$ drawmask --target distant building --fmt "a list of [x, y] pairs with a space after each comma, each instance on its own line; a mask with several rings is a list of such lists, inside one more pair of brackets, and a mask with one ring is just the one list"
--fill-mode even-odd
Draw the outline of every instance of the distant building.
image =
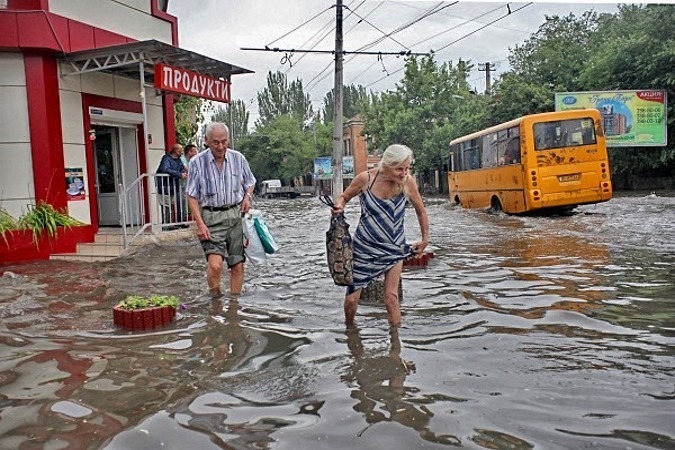
[[361, 117], [356, 116], [348, 120], [343, 127], [343, 148], [345, 156], [354, 156], [354, 165], [355, 175], [373, 167], [379, 162], [379, 156], [368, 154], [368, 146], [367, 137], [363, 135], [364, 122]]

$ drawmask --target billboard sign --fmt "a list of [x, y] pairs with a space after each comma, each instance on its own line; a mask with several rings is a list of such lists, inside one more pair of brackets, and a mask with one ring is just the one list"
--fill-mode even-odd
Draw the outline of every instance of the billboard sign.
[[603, 126], [608, 147], [659, 146], [667, 145], [666, 113], [667, 109], [667, 98], [665, 90], [627, 90], [619, 91], [571, 92], [555, 94], [555, 111], [562, 111], [572, 109], [594, 108], [599, 110], [602, 116]]
[[[328, 180], [332, 179], [332, 157], [319, 157], [314, 159], [314, 178], [317, 180]], [[354, 156], [343, 156], [343, 178], [354, 178]]]

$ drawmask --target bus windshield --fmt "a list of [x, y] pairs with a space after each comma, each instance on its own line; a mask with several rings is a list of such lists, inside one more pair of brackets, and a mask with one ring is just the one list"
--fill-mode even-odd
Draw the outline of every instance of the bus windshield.
[[575, 146], [596, 144], [596, 137], [592, 119], [590, 118], [584, 118], [544, 122], [534, 123], [535, 148], [538, 151]]

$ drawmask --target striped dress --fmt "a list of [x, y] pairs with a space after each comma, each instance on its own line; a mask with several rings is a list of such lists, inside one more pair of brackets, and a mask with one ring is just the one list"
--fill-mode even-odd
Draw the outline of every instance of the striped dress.
[[353, 272], [354, 280], [350, 290], [355, 290], [363, 288], [411, 254], [411, 246], [405, 242], [404, 223], [406, 196], [402, 193], [390, 199], [380, 199], [371, 192], [370, 183], [368, 189], [360, 195], [361, 207], [361, 217], [353, 239], [354, 257]]

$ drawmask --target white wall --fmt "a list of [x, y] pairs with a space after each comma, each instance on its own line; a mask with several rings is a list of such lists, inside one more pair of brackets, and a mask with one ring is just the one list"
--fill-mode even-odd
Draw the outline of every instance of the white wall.
[[28, 115], [24, 60], [21, 53], [0, 53], [0, 159], [3, 163], [4, 169], [0, 178], [0, 207], [4, 208], [15, 218], [26, 212], [27, 206], [35, 201]]
[[[141, 100], [139, 93], [140, 87], [139, 80], [122, 77], [102, 72], [97, 72], [78, 75], [68, 75], [71, 71], [69, 66], [60, 64], [60, 91], [65, 167], [80, 167], [84, 169], [85, 186], [88, 186], [89, 179], [96, 176], [87, 172], [84, 122], [82, 115], [82, 93], [91, 94], [137, 102]], [[152, 86], [146, 86], [145, 91], [148, 120], [146, 127], [146, 133], [152, 134], [152, 142], [149, 147], [147, 166], [150, 173], [155, 172], [165, 151], [164, 126], [162, 98]], [[87, 200], [68, 201], [68, 213], [82, 222], [91, 223], [89, 195], [96, 195], [87, 190]], [[134, 177], [126, 181], [134, 181]]]
[[78, 92], [61, 89], [60, 94], [63, 139], [64, 143], [64, 157], [65, 167], [78, 167], [83, 169], [83, 179], [86, 189], [85, 200], [67, 201], [67, 207], [69, 215], [87, 224], [91, 224], [90, 213], [89, 198], [91, 194], [88, 183], [90, 178], [87, 171], [85, 139], [84, 130], [84, 123], [82, 113], [82, 95]]
[[138, 40], [154, 39], [171, 44], [172, 42], [171, 24], [158, 18], [152, 17], [150, 9], [150, 0], [49, 0], [49, 6], [50, 12]]

